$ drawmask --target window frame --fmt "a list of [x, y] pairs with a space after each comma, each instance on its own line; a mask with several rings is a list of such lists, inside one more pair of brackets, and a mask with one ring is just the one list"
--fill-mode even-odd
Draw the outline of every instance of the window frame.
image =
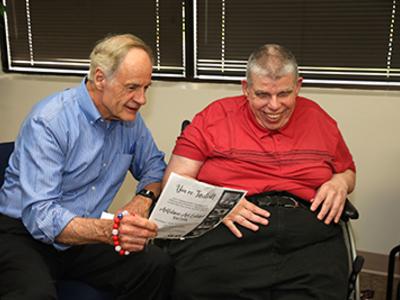
[[[182, 0], [183, 7], [182, 10], [184, 30], [182, 32], [182, 63], [183, 71], [181, 75], [163, 73], [157, 73], [157, 65], [153, 66], [153, 78], [158, 80], [200, 82], [227, 83], [238, 83], [246, 77], [244, 75], [230, 76], [221, 76], [217, 75], [209, 76], [205, 76], [198, 73], [199, 65], [197, 61], [198, 57], [197, 40], [197, 29], [198, 24], [197, 20], [198, 0]], [[87, 74], [87, 70], [56, 69], [12, 67], [10, 63], [11, 59], [8, 31], [7, 14], [5, 14], [0, 23], [1, 53], [3, 72], [8, 73], [43, 74], [67, 75], [74, 76]], [[340, 72], [340, 70], [331, 72], [333, 76], [331, 79], [322, 79], [304, 78], [303, 83], [305, 86], [327, 88], [344, 88], [398, 90], [400, 89], [400, 67], [395, 80], [390, 82], [370, 80], [358, 80], [338, 79], [334, 77], [335, 72]], [[299, 64], [300, 75], [307, 74], [310, 70]], [[248, 61], [244, 60], [236, 62], [243, 68]], [[396, 11], [395, 16], [399, 16], [400, 6]], [[89, 60], [86, 61], [85, 66], [89, 66]], [[2, 0], [2, 4], [6, 4], [6, 0]], [[398, 17], [397, 23], [400, 23], [400, 19]], [[400, 53], [400, 48], [396, 50]], [[158, 2], [163, 0], [154, 0]], [[226, 0], [218, 0], [222, 2]]]

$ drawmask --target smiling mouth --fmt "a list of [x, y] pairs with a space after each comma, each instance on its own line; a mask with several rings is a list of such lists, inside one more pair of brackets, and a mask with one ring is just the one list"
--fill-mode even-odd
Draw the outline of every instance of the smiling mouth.
[[133, 106], [135, 107], [131, 106], [133, 107], [127, 105], [123, 106], [128, 110], [132, 112], [137, 112], [139, 109], [139, 107]]
[[277, 121], [281, 118], [282, 114], [273, 114], [265, 113], [264, 115], [268, 120], [273, 121]]

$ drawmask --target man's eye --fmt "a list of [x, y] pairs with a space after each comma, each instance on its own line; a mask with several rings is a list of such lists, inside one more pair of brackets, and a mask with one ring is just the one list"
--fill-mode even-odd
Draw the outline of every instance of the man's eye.
[[255, 94], [258, 98], [265, 99], [269, 97], [269, 94], [265, 93], [255, 93]]
[[130, 85], [126, 88], [128, 88], [128, 90], [133, 91], [137, 89], [137, 86], [135, 85]]

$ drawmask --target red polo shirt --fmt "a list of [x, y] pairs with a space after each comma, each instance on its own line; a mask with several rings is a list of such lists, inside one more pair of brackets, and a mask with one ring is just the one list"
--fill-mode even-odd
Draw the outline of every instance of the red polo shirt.
[[287, 191], [305, 199], [311, 199], [320, 185], [330, 179], [334, 173], [339, 173], [349, 169], [355, 170], [355, 166], [350, 153], [343, 139], [335, 121], [318, 105], [310, 100], [301, 97], [297, 97], [295, 109], [288, 123], [282, 128], [277, 131], [271, 131], [260, 126], [251, 111], [245, 96], [237, 96], [215, 101], [195, 116], [192, 122], [184, 131], [178, 139], [173, 153], [188, 158], [204, 162], [197, 176], [198, 180], [219, 186], [223, 186], [247, 190], [249, 195], [255, 194], [266, 191]]

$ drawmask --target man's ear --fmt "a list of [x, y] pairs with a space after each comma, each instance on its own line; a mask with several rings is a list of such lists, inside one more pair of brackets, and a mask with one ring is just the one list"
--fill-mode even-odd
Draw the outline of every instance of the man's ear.
[[101, 69], [97, 67], [95, 71], [94, 78], [93, 77], [94, 84], [97, 90], [102, 91], [104, 88], [105, 83], [106, 79], [106, 77], [104, 73]]
[[302, 85], [303, 79], [302, 77], [298, 77], [296, 85], [296, 95], [298, 95], [300, 91]]
[[243, 94], [247, 97], [248, 97], [248, 84], [247, 79], [246, 81], [245, 79], [241, 81], [242, 89]]

